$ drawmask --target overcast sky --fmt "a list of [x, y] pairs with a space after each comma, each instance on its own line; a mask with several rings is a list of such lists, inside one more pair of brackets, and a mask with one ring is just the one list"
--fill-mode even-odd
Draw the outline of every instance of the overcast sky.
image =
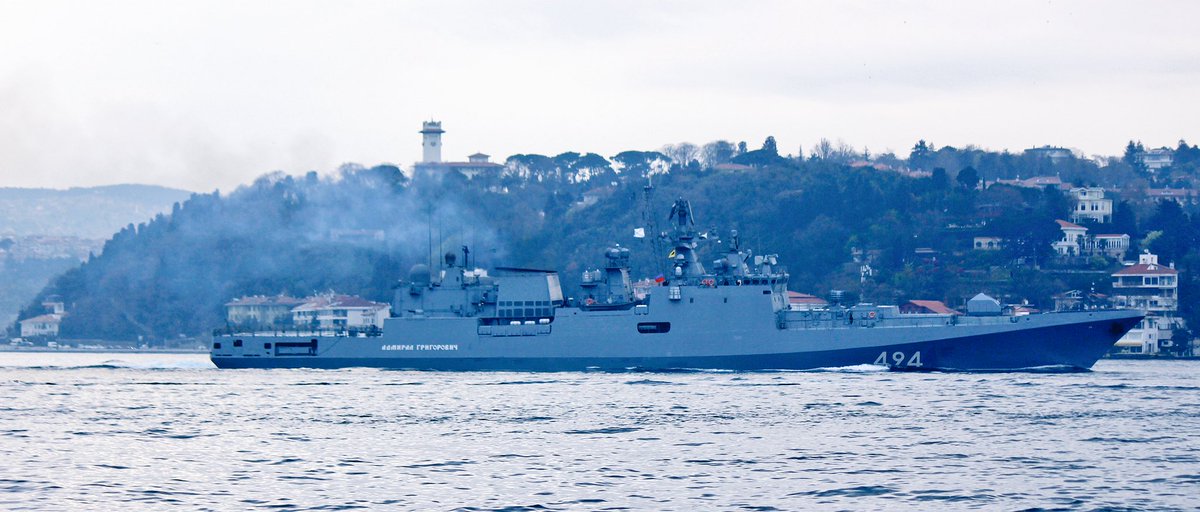
[[1200, 141], [1200, 2], [674, 2], [369, 2], [231, 1], [61, 2], [0, 0], [0, 186], [61, 187], [137, 182], [199, 190], [230, 189], [270, 170], [327, 172], [346, 162], [410, 164], [420, 158], [420, 122], [432, 118], [445, 123], [444, 157], [455, 161], [479, 150], [500, 159], [515, 153], [597, 152], [608, 157], [624, 149], [657, 149], [667, 142], [747, 141], [753, 148], [773, 134], [784, 154], [807, 150], [821, 137], [904, 155], [919, 137], [937, 144], [1019, 150], [1042, 143], [1076, 148], [1088, 154], [1118, 154], [1131, 137], [1153, 146]]

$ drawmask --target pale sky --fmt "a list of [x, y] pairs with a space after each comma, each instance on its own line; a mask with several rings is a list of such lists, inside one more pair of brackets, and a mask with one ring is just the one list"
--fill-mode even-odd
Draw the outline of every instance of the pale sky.
[[807, 150], [821, 137], [904, 156], [919, 137], [937, 144], [1015, 150], [1043, 144], [1071, 147], [1089, 154], [1119, 154], [1131, 137], [1151, 146], [1200, 143], [1200, 2], [732, 2], [558, 1], [400, 2], [203, 1], [69, 2], [0, 0], [0, 187], [64, 187], [127, 183], [159, 184], [198, 191], [229, 190], [271, 170], [329, 172], [345, 162], [409, 166], [420, 158], [420, 123], [428, 118], [444, 121], [444, 158], [458, 161], [479, 150], [500, 159], [515, 153], [597, 152], [607, 157], [626, 149], [657, 149], [666, 143], [746, 140], [752, 148], [774, 134], [783, 153]]

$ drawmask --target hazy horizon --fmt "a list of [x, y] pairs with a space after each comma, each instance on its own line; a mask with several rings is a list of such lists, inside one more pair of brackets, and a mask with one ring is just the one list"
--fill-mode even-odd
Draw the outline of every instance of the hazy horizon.
[[745, 141], [753, 148], [773, 134], [782, 154], [806, 152], [822, 137], [904, 157], [915, 141], [1013, 151], [1046, 144], [1077, 149], [1086, 154], [1118, 155], [1131, 138], [1153, 148], [1192, 138], [1200, 108], [1192, 99], [1200, 68], [1200, 35], [1190, 26], [1200, 3], [1031, 2], [991, 5], [921, 2], [834, 4], [764, 3], [738, 7], [722, 2], [646, 4], [634, 2], [571, 4], [544, 2], [426, 4], [381, 2], [134, 3], [9, 2], [0, 28], [0, 186], [62, 188], [129, 183], [152, 184], [197, 191], [228, 190], [273, 170], [331, 172], [344, 163], [411, 165], [420, 158], [420, 122], [433, 118], [445, 123], [444, 159], [461, 160], [478, 150], [499, 159], [517, 153], [595, 152], [607, 156], [629, 149], [653, 150], [671, 142]]

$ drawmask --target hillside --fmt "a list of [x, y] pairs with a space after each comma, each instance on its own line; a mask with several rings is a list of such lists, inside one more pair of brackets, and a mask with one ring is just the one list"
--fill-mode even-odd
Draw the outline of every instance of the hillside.
[[0, 188], [0, 283], [0, 322], [8, 324], [15, 320], [21, 307], [45, 287], [53, 277], [76, 266], [92, 252], [98, 252], [106, 239], [127, 224], [144, 221], [159, 213], [170, 211], [173, 203], [186, 200], [190, 192], [151, 185], [114, 185], [110, 186], [61, 190], [43, 189]]
[[[57, 278], [39, 296], [61, 295], [71, 313], [63, 323], [63, 336], [155, 340], [199, 335], [224, 324], [223, 303], [239, 295], [286, 293], [299, 296], [330, 290], [385, 301], [411, 266], [469, 245], [474, 266], [508, 265], [559, 269], [567, 295], [574, 293], [580, 271], [600, 262], [602, 249], [616, 242], [633, 250], [634, 277], [652, 277], [664, 269], [665, 251], [650, 239], [634, 239], [632, 228], [665, 223], [670, 204], [679, 196], [691, 199], [697, 224], [711, 235], [701, 251], [703, 262], [718, 258], [733, 228], [755, 254], [777, 253], [791, 274], [790, 289], [823, 295], [834, 289], [846, 290], [850, 299], [889, 303], [916, 298], [942, 300], [954, 306], [981, 291], [1015, 302], [1053, 308], [1052, 294], [1076, 288], [1106, 293], [1116, 260], [1095, 257], [1064, 268], [1050, 247], [1062, 234], [1054, 220], [1068, 217], [1072, 204], [1063, 191], [978, 181], [1042, 173], [1133, 190], [1159, 178], [1118, 162], [1102, 169], [1089, 161], [1053, 161], [941, 148], [934, 156], [944, 165], [963, 166], [952, 175], [940, 167], [918, 173], [849, 165], [832, 158], [782, 158], [765, 148], [737, 155], [731, 165], [701, 165], [698, 161], [673, 162], [658, 152], [624, 152], [608, 160], [592, 154], [513, 155], [502, 174], [467, 178], [453, 171], [409, 179], [394, 166], [347, 166], [331, 176], [270, 174], [227, 195], [197, 194], [169, 213], [119, 231], [97, 256]], [[1197, 219], [1171, 202], [1124, 201], [1119, 194], [1115, 217], [1104, 229], [1119, 229], [1185, 270], [1179, 293], [1195, 293]], [[985, 235], [1005, 240], [1000, 251], [972, 251], [972, 237]], [[653, 174], [654, 191], [648, 202], [644, 192], [647, 174]], [[1196, 309], [1187, 301], [1181, 314], [1194, 317]], [[1169, 179], [1189, 178], [1193, 169], [1187, 168]], [[21, 317], [38, 312], [34, 300]]]
[[50, 189], [0, 188], [0, 236], [70, 236], [88, 239], [106, 239], [127, 224], [148, 219], [158, 213], [170, 210], [173, 203], [185, 200], [193, 193], [181, 190], [149, 185], [124, 184], [118, 185], [60, 190]]

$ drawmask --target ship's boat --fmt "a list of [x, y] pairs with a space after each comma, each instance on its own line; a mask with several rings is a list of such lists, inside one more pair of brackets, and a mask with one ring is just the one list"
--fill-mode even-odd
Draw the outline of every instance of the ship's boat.
[[250, 332], [235, 329], [214, 336], [210, 358], [220, 368], [324, 368], [369, 367], [427, 370], [587, 371], [711, 369], [743, 371], [794, 370], [874, 364], [901, 370], [999, 371], [1025, 369], [1088, 369], [1144, 316], [1134, 310], [1095, 310], [1004, 316], [998, 302], [983, 295], [969, 301], [966, 313], [902, 314], [896, 306], [865, 304], [798, 310], [789, 306], [787, 291], [788, 275], [775, 255], [755, 255], [740, 247], [736, 232], [729, 238], [728, 250], [706, 270], [696, 252], [705, 235], [696, 231], [689, 203], [681, 199], [671, 208], [671, 227], [659, 237], [671, 246], [668, 271], [654, 281], [632, 281], [627, 247], [608, 248], [602, 268], [582, 272], [579, 296], [565, 298], [556, 271], [505, 267], [488, 272], [458, 264], [455, 254], [446, 255], [444, 269], [435, 274], [428, 265], [416, 264], [397, 289], [383, 329]]

